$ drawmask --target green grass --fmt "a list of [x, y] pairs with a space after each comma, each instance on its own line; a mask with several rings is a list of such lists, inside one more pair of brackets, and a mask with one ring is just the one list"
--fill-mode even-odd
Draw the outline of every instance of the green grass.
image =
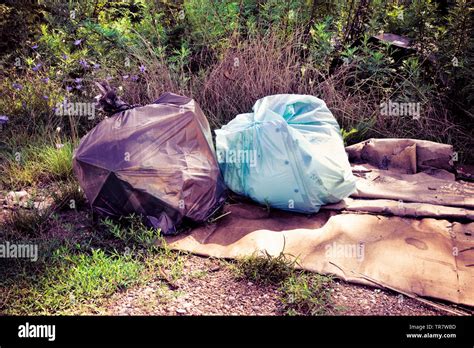
[[78, 210], [86, 206], [86, 199], [84, 194], [77, 181], [73, 177], [63, 181], [59, 181], [57, 184], [57, 189], [52, 192], [52, 197], [54, 201], [55, 207], [58, 210]]
[[5, 160], [0, 163], [0, 184], [9, 189], [20, 189], [25, 186], [29, 186], [44, 182], [67, 179], [72, 177], [72, 158], [74, 147], [71, 141], [66, 141], [61, 148], [56, 148], [56, 145], [46, 144], [30, 144], [22, 147], [12, 146], [9, 152], [3, 151], [5, 154]]
[[314, 273], [309, 273], [295, 269], [297, 262], [296, 258], [282, 252], [275, 257], [266, 252], [242, 258], [238, 260], [234, 266], [234, 270], [239, 278], [249, 280], [259, 285], [266, 286], [278, 286], [280, 300], [283, 305], [284, 315], [323, 315], [335, 311], [332, 303], [330, 290], [334, 280], [330, 277]]
[[117, 221], [107, 218], [101, 221], [101, 223], [113, 236], [127, 244], [131, 243], [146, 248], [154, 248], [159, 240], [161, 241], [160, 236], [160, 230], [158, 229], [147, 227], [143, 222], [140, 216], [133, 214], [122, 218]]
[[164, 272], [171, 281], [176, 281], [184, 275], [184, 267], [186, 255], [181, 252], [169, 249], [164, 239], [160, 238], [161, 242], [159, 247], [151, 248], [147, 257], [143, 260], [147, 270], [149, 278], [157, 279], [158, 278], [163, 279], [160, 274]]
[[77, 302], [82, 303], [93, 301], [102, 297], [109, 296], [118, 290], [125, 289], [137, 283], [143, 266], [137, 261], [126, 255], [108, 255], [102, 250], [93, 250], [91, 254], [66, 255], [58, 255], [65, 258], [59, 267], [47, 275], [38, 289], [38, 295], [42, 295], [39, 299], [38, 307], [43, 307], [47, 312], [64, 310], [69, 308]]
[[[46, 234], [34, 234], [30, 240], [39, 245], [39, 262], [12, 259], [0, 264], [0, 313], [18, 315], [78, 314], [96, 312], [104, 301], [113, 294], [135, 286], [147, 284], [151, 281], [161, 281], [164, 289], [183, 276], [185, 255], [170, 249], [160, 236], [157, 242], [156, 231], [153, 239], [149, 239], [147, 234], [149, 230], [144, 227], [139, 220], [134, 218], [133, 223], [124, 227], [116, 224], [116, 229], [121, 229], [134, 236], [134, 239], [119, 239], [104, 228], [94, 228], [93, 224], [82, 230], [87, 232], [76, 235], [78, 239], [71, 240], [67, 238], [50, 239]], [[62, 228], [65, 232], [74, 228], [67, 219], [63, 221], [60, 215], [50, 217], [47, 223], [55, 224], [55, 229]], [[26, 225], [31, 221], [23, 216], [16, 224]], [[24, 233], [19, 236], [24, 239], [29, 236]], [[170, 296], [164, 296], [160, 301], [164, 301]], [[148, 244], [152, 240], [157, 243]], [[140, 236], [144, 232], [146, 236]]]
[[[145, 255], [137, 252], [111, 253], [101, 249], [83, 250], [79, 251], [64, 247], [60, 247], [55, 251], [53, 259], [41, 265], [31, 267], [25, 262], [21, 265], [17, 265], [17, 275], [0, 281], [0, 295], [4, 302], [0, 301], [0, 311], [5, 314], [20, 315], [82, 314], [92, 308], [99, 308], [105, 299], [116, 293], [138, 285], [143, 285], [160, 278], [160, 268], [166, 272], [174, 282], [182, 275], [184, 261], [182, 255], [176, 252], [164, 253], [157, 253]], [[163, 280], [163, 287], [167, 289], [167, 284]]]
[[146, 226], [140, 216], [132, 214], [115, 221], [108, 218], [101, 221], [101, 226], [105, 229], [104, 233], [108, 234], [121, 244], [121, 250], [126, 254], [130, 254], [141, 259], [145, 266], [151, 278], [161, 278], [160, 273], [165, 273], [170, 280], [175, 281], [183, 275], [185, 255], [184, 253], [172, 250], [168, 246], [166, 241], [161, 234], [160, 230]]
[[282, 252], [276, 257], [274, 257], [265, 251], [264, 253], [256, 254], [237, 260], [236, 269], [237, 274], [240, 278], [244, 278], [258, 284], [264, 285], [279, 284], [290, 276], [293, 272], [296, 259]]
[[36, 192], [32, 191], [32, 194], [25, 207], [16, 207], [6, 214], [5, 223], [0, 226], [1, 230], [0, 237], [11, 238], [17, 239], [19, 237], [34, 237], [39, 236], [49, 228], [51, 227], [52, 217], [61, 210], [73, 210], [77, 211], [85, 206], [86, 202], [85, 198], [77, 182], [73, 179], [69, 179], [64, 181], [60, 181], [55, 184], [48, 187], [48, 192], [50, 192], [51, 204], [47, 204], [43, 207], [35, 206], [36, 196]]
[[[17, 208], [10, 213], [6, 218], [4, 229], [5, 237], [9, 237], [15, 239], [18, 237], [33, 237], [40, 234], [50, 226], [50, 221], [49, 219], [51, 211], [49, 210], [41, 211], [35, 208], [27, 209], [21, 208]], [[1, 233], [0, 237], [3, 237]]]
[[34, 273], [22, 276], [20, 282], [14, 283], [10, 292], [11, 302], [6, 304], [6, 314], [65, 314], [75, 307], [96, 302], [100, 299], [110, 295], [119, 290], [124, 289], [138, 283], [141, 272], [144, 266], [130, 256], [108, 255], [102, 250], [92, 250], [91, 254], [83, 253], [76, 254], [65, 248], [58, 248], [55, 254], [55, 260], [51, 263], [44, 266], [42, 274]]
[[282, 283], [280, 289], [281, 294], [280, 299], [284, 306], [285, 310], [285, 314], [293, 316], [296, 315], [322, 315], [327, 314], [333, 310], [331, 302], [331, 292], [332, 278], [314, 273], [305, 273], [300, 271], [293, 274]]
[[200, 279], [204, 278], [209, 274], [207, 270], [195, 270], [197, 271], [193, 271], [190, 275], [190, 277], [196, 279]]
[[57, 148], [52, 146], [48, 146], [40, 147], [36, 153], [40, 168], [42, 169], [42, 173], [48, 176], [52, 179], [64, 179], [70, 177], [72, 173], [72, 158], [74, 147], [71, 142], [65, 142], [61, 148]]

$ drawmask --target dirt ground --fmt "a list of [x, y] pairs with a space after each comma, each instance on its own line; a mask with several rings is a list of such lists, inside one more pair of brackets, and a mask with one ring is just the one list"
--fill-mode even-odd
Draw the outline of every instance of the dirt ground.
[[[145, 286], [137, 286], [117, 292], [97, 306], [80, 309], [78, 314], [120, 315], [284, 315], [284, 307], [280, 300], [280, 294], [277, 286], [261, 286], [245, 280], [238, 279], [226, 261], [192, 255], [186, 255], [183, 269], [179, 278], [171, 284], [164, 282], [159, 275]], [[449, 315], [447, 311], [440, 310], [394, 292], [344, 282], [335, 279], [331, 296], [334, 309], [329, 315], [409, 315]], [[73, 239], [81, 234], [85, 223], [85, 214], [63, 213], [61, 217], [75, 227], [74, 232], [61, 230], [62, 238]], [[0, 211], [0, 223], [5, 217], [6, 210]], [[4, 199], [0, 193], [0, 202]]]
[[[104, 306], [90, 313], [106, 315], [282, 315], [284, 310], [279, 298], [278, 288], [271, 286], [258, 286], [250, 282], [237, 279], [230, 269], [218, 261], [192, 255], [187, 257], [184, 270], [184, 276], [170, 286], [163, 285], [163, 281], [152, 282], [145, 286], [133, 288], [121, 293], [117, 293], [110, 298]], [[337, 310], [329, 314], [344, 315], [445, 315], [448, 313], [427, 306], [415, 300], [393, 293], [378, 289], [336, 281], [332, 291], [333, 304]]]

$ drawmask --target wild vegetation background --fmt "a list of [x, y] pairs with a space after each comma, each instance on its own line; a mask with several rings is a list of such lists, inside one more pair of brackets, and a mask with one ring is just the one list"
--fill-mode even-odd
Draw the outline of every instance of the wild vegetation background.
[[[0, 240], [35, 243], [40, 246], [42, 258], [35, 263], [14, 260], [0, 263], [0, 313], [67, 313], [72, 308], [78, 313], [77, 304], [92, 306], [98, 299], [166, 272], [174, 279], [182, 273], [182, 255], [154, 246], [159, 234], [132, 218], [122, 226], [107, 220], [98, 224], [91, 219], [91, 212], [84, 208], [85, 199], [72, 174], [71, 160], [74, 147], [82, 136], [106, 116], [100, 112], [93, 117], [58, 116], [55, 111], [62, 101], [92, 103], [98, 92], [92, 82], [106, 79], [130, 105], [154, 102], [165, 90], [196, 98], [214, 129], [226, 123], [239, 113], [248, 112], [258, 98], [277, 93], [304, 93], [323, 98], [339, 122], [346, 142], [351, 143], [371, 137], [405, 137], [432, 140], [452, 144], [460, 162], [473, 162], [473, 74], [472, 5], [466, 0], [355, 0], [341, 1], [319, 0], [155, 0], [108, 1], [104, 0], [58, 1], [52, 0], [22, 1], [6, 0], [0, 6], [0, 196], [9, 191], [27, 190], [28, 199], [0, 216]], [[254, 276], [264, 269], [291, 276], [291, 282], [282, 285], [301, 301], [289, 304], [291, 310], [309, 308], [311, 313], [319, 313], [327, 281], [305, 276], [292, 279], [285, 257], [274, 260], [245, 260], [242, 273]], [[389, 116], [381, 114], [380, 104], [388, 101], [420, 103], [420, 115]], [[373, 39], [381, 33], [399, 34], [411, 40], [411, 49], [404, 49]]]
[[[359, 0], [340, 1], [276, 0], [215, 1], [211, 0], [160, 1], [55, 1], [8, 1], [0, 6], [1, 60], [1, 112], [10, 119], [1, 134], [8, 151], [22, 142], [55, 137], [56, 128], [61, 127], [61, 134], [74, 142], [101, 120], [102, 115], [93, 119], [55, 116], [56, 104], [64, 100], [92, 102], [97, 91], [92, 82], [104, 78], [114, 85], [129, 103], [150, 103], [166, 90], [196, 97], [214, 127], [218, 127], [242, 112], [248, 112], [257, 98], [276, 93], [308, 93], [324, 99], [345, 130], [357, 129], [350, 142], [369, 137], [410, 137], [434, 140], [453, 144], [462, 161], [472, 161], [473, 89], [473, 52], [471, 8], [466, 0], [439, 1]], [[409, 116], [393, 117], [380, 115], [380, 103], [388, 100], [421, 103], [421, 115], [417, 120]], [[414, 49], [402, 52], [369, 39], [382, 32], [404, 35], [411, 39]]]

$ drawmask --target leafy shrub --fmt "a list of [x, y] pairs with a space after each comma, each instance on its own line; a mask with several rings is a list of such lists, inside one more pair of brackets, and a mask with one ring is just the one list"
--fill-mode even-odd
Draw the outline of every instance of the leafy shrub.
[[[324, 98], [343, 128], [359, 130], [349, 141], [357, 141], [369, 136], [384, 137], [415, 137], [453, 144], [462, 161], [471, 161], [472, 96], [473, 84], [471, 64], [473, 58], [469, 4], [466, 0], [457, 0], [450, 3], [430, 1], [393, 2], [384, 0], [351, 2], [283, 1], [233, 1], [187, 0], [176, 3], [135, 1], [124, 2], [99, 1], [61, 2], [45, 1], [32, 23], [17, 21], [28, 35], [19, 46], [11, 48], [1, 59], [5, 66], [0, 110], [11, 119], [5, 135], [13, 136], [20, 130], [26, 135], [42, 135], [59, 126], [75, 142], [102, 118], [59, 117], [53, 112], [57, 103], [64, 101], [91, 102], [95, 93], [92, 81], [106, 78], [132, 104], [152, 103], [164, 90], [196, 97], [214, 127], [218, 127], [239, 113], [249, 111], [255, 100], [268, 94], [283, 93], [305, 93]], [[401, 102], [420, 102], [422, 114], [418, 121], [408, 117], [383, 118], [380, 114], [379, 105], [388, 99]], [[381, 32], [390, 32], [411, 37], [414, 50], [394, 61], [395, 48], [382, 44], [374, 45], [370, 37]], [[0, 8], [8, 23], [24, 9], [9, 4]], [[17, 57], [22, 64], [15, 65]]]

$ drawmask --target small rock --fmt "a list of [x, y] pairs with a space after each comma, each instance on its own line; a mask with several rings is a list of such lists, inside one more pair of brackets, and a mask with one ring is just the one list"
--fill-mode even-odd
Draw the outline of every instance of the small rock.
[[176, 308], [176, 312], [179, 314], [185, 314], [187, 313], [186, 309], [182, 308], [178, 308], [177, 310]]
[[247, 284], [248, 286], [252, 286], [254, 284], [252, 282], [248, 282]]
[[10, 191], [7, 195], [5, 199], [7, 205], [11, 207], [15, 205], [26, 207], [27, 204], [31, 197], [25, 190], [21, 190], [23, 191], [19, 191], [13, 192], [15, 191]]

